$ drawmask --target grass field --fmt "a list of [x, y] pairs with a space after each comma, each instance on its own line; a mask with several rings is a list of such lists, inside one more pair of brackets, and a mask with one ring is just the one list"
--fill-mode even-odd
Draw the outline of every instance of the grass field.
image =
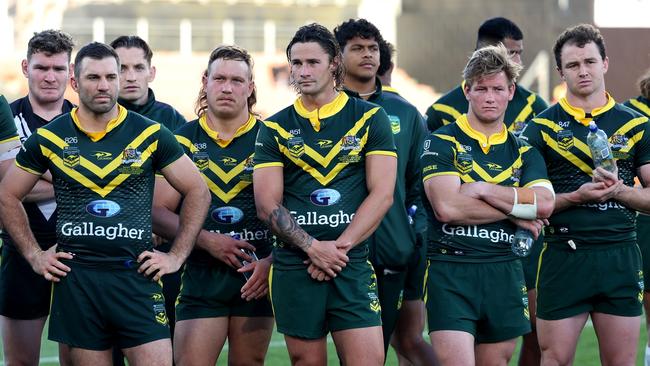
[[[589, 324], [585, 328], [580, 339], [574, 365], [580, 366], [600, 365], [598, 355], [597, 340], [593, 329]], [[282, 334], [274, 333], [266, 360], [266, 365], [276, 366], [285, 365], [289, 365], [288, 355], [284, 344]], [[57, 350], [57, 344], [46, 340], [46, 336], [44, 336], [41, 351], [41, 365], [50, 366], [58, 365]], [[637, 365], [642, 366], [646, 339], [645, 325], [642, 325], [641, 334], [638, 347]], [[335, 352], [333, 344], [330, 339], [328, 343], [328, 365], [339, 365]], [[389, 353], [386, 365], [397, 365], [397, 361], [394, 353], [391, 349]], [[227, 349], [225, 349], [220, 358], [218, 365], [227, 365]], [[518, 355], [518, 350], [517, 350], [510, 364], [515, 366]]]

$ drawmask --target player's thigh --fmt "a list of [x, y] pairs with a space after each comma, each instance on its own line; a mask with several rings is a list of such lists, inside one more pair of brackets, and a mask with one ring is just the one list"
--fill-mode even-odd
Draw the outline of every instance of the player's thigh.
[[43, 317], [36, 319], [26, 320], [14, 319], [3, 316], [0, 316], [0, 324], [5, 363], [10, 364], [37, 365], [39, 360], [41, 340], [42, 333], [47, 317]]
[[263, 365], [265, 356], [272, 336], [274, 321], [273, 317], [236, 317], [232, 316], [230, 320], [228, 334], [229, 354], [228, 352], [229, 365]]
[[509, 340], [493, 343], [484, 343], [476, 345], [475, 350], [476, 366], [506, 365], [512, 357], [514, 351], [516, 346], [516, 339]]
[[[332, 332], [332, 337], [334, 341], [338, 355], [343, 365], [358, 365], [379, 366], [384, 364], [384, 354], [382, 332], [381, 326], [375, 326], [371, 327], [350, 329]], [[359, 350], [365, 350], [360, 353]]]
[[465, 331], [449, 330], [438, 330], [429, 333], [437, 364], [441, 366], [452, 365], [464, 365], [471, 366], [475, 364], [475, 356], [474, 351], [475, 343], [475, 339], [472, 334]]
[[292, 336], [284, 334], [285, 341], [292, 365], [309, 366], [321, 366], [327, 364], [327, 346], [326, 337], [310, 339]]
[[172, 347], [170, 339], [161, 339], [130, 348], [126, 348], [122, 350], [127, 358], [130, 366], [172, 366]]
[[598, 338], [602, 365], [631, 365], [635, 363], [639, 335], [640, 321], [640, 316], [631, 317], [619, 316], [593, 312], [592, 317], [593, 325]]
[[70, 347], [70, 352], [69, 352], [71, 364], [75, 366], [91, 365], [94, 366], [112, 366], [112, 349], [102, 350], [92, 350], [74, 347]]
[[173, 341], [174, 359], [175, 363], [180, 366], [187, 365], [214, 365], [217, 360], [225, 342], [228, 331], [229, 321], [228, 317], [218, 317], [216, 318], [204, 318], [181, 320], [176, 323]]
[[545, 320], [538, 317], [536, 323], [539, 344], [542, 355], [542, 362], [557, 362], [560, 364], [567, 364], [571, 363], [574, 357], [579, 336], [588, 318], [589, 313], [583, 313], [568, 318], [556, 320]]

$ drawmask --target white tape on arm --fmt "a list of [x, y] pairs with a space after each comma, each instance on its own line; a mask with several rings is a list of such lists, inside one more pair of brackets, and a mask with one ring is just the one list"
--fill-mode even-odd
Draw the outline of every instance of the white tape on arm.
[[[526, 203], [519, 203], [519, 196], [518, 191], [520, 190], [512, 186], [514, 193], [514, 202], [512, 210], [508, 215], [523, 219], [532, 220], [537, 218], [537, 206], [536, 195], [534, 191], [529, 188], [530, 192], [526, 192], [526, 197], [522, 197], [522, 200]], [[532, 201], [530, 198], [530, 193], [532, 193]]]

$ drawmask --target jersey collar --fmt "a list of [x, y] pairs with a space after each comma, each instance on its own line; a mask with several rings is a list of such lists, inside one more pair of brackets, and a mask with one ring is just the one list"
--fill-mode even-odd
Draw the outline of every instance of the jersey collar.
[[481, 148], [486, 155], [490, 149], [490, 147], [493, 145], [505, 143], [507, 139], [508, 133], [506, 126], [502, 122], [502, 128], [501, 132], [495, 133], [490, 136], [486, 136], [482, 133], [472, 128], [467, 118], [467, 114], [462, 114], [456, 121], [457, 126], [468, 136], [478, 142]]
[[604, 106], [593, 109], [590, 114], [578, 107], [572, 106], [564, 96], [559, 102], [559, 103], [563, 110], [573, 117], [577, 121], [587, 127], [594, 117], [595, 117], [606, 112], [614, 107], [616, 103], [609, 93], [606, 92], [607, 102]]
[[388, 86], [382, 85], [382, 91], [385, 92], [389, 92], [400, 95], [397, 89], [390, 86]]
[[210, 128], [207, 121], [207, 114], [204, 113], [199, 119], [199, 124], [203, 130], [207, 133], [209, 137], [213, 139], [220, 147], [224, 148], [228, 146], [234, 139], [244, 134], [249, 131], [255, 126], [256, 120], [255, 116], [253, 114], [249, 114], [249, 119], [242, 125], [237, 129], [231, 139], [227, 140], [221, 139], [218, 132]]
[[342, 110], [346, 104], [349, 98], [345, 92], [339, 92], [337, 97], [331, 102], [311, 111], [307, 110], [302, 103], [301, 99], [298, 97], [294, 103], [294, 108], [300, 116], [309, 120], [315, 131], [320, 131], [321, 125], [320, 120], [333, 116]]
[[85, 130], [82, 126], [77, 115], [78, 107], [73, 108], [71, 112], [72, 119], [77, 128], [89, 137], [91, 141], [96, 142], [100, 140], [104, 137], [111, 131], [121, 124], [125, 120], [127, 116], [127, 110], [122, 106], [118, 104], [118, 116], [115, 118], [109, 121], [104, 131], [94, 132], [90, 132]]

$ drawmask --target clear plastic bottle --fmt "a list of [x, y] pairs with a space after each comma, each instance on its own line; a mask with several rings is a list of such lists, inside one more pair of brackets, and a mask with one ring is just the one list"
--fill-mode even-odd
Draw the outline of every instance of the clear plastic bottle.
[[590, 150], [595, 168], [601, 167], [610, 172], [614, 172], [616, 168], [612, 152], [609, 143], [608, 138], [604, 131], [598, 128], [595, 122], [591, 121], [589, 124], [589, 132], [587, 136], [587, 144]]
[[407, 210], [409, 224], [413, 225], [414, 224], [414, 220], [415, 214], [417, 210], [417, 206], [415, 205], [411, 205]]
[[531, 251], [534, 241], [533, 234], [529, 230], [518, 227], [515, 233], [511, 246], [512, 252], [516, 255], [520, 257], [524, 257], [529, 255]]

